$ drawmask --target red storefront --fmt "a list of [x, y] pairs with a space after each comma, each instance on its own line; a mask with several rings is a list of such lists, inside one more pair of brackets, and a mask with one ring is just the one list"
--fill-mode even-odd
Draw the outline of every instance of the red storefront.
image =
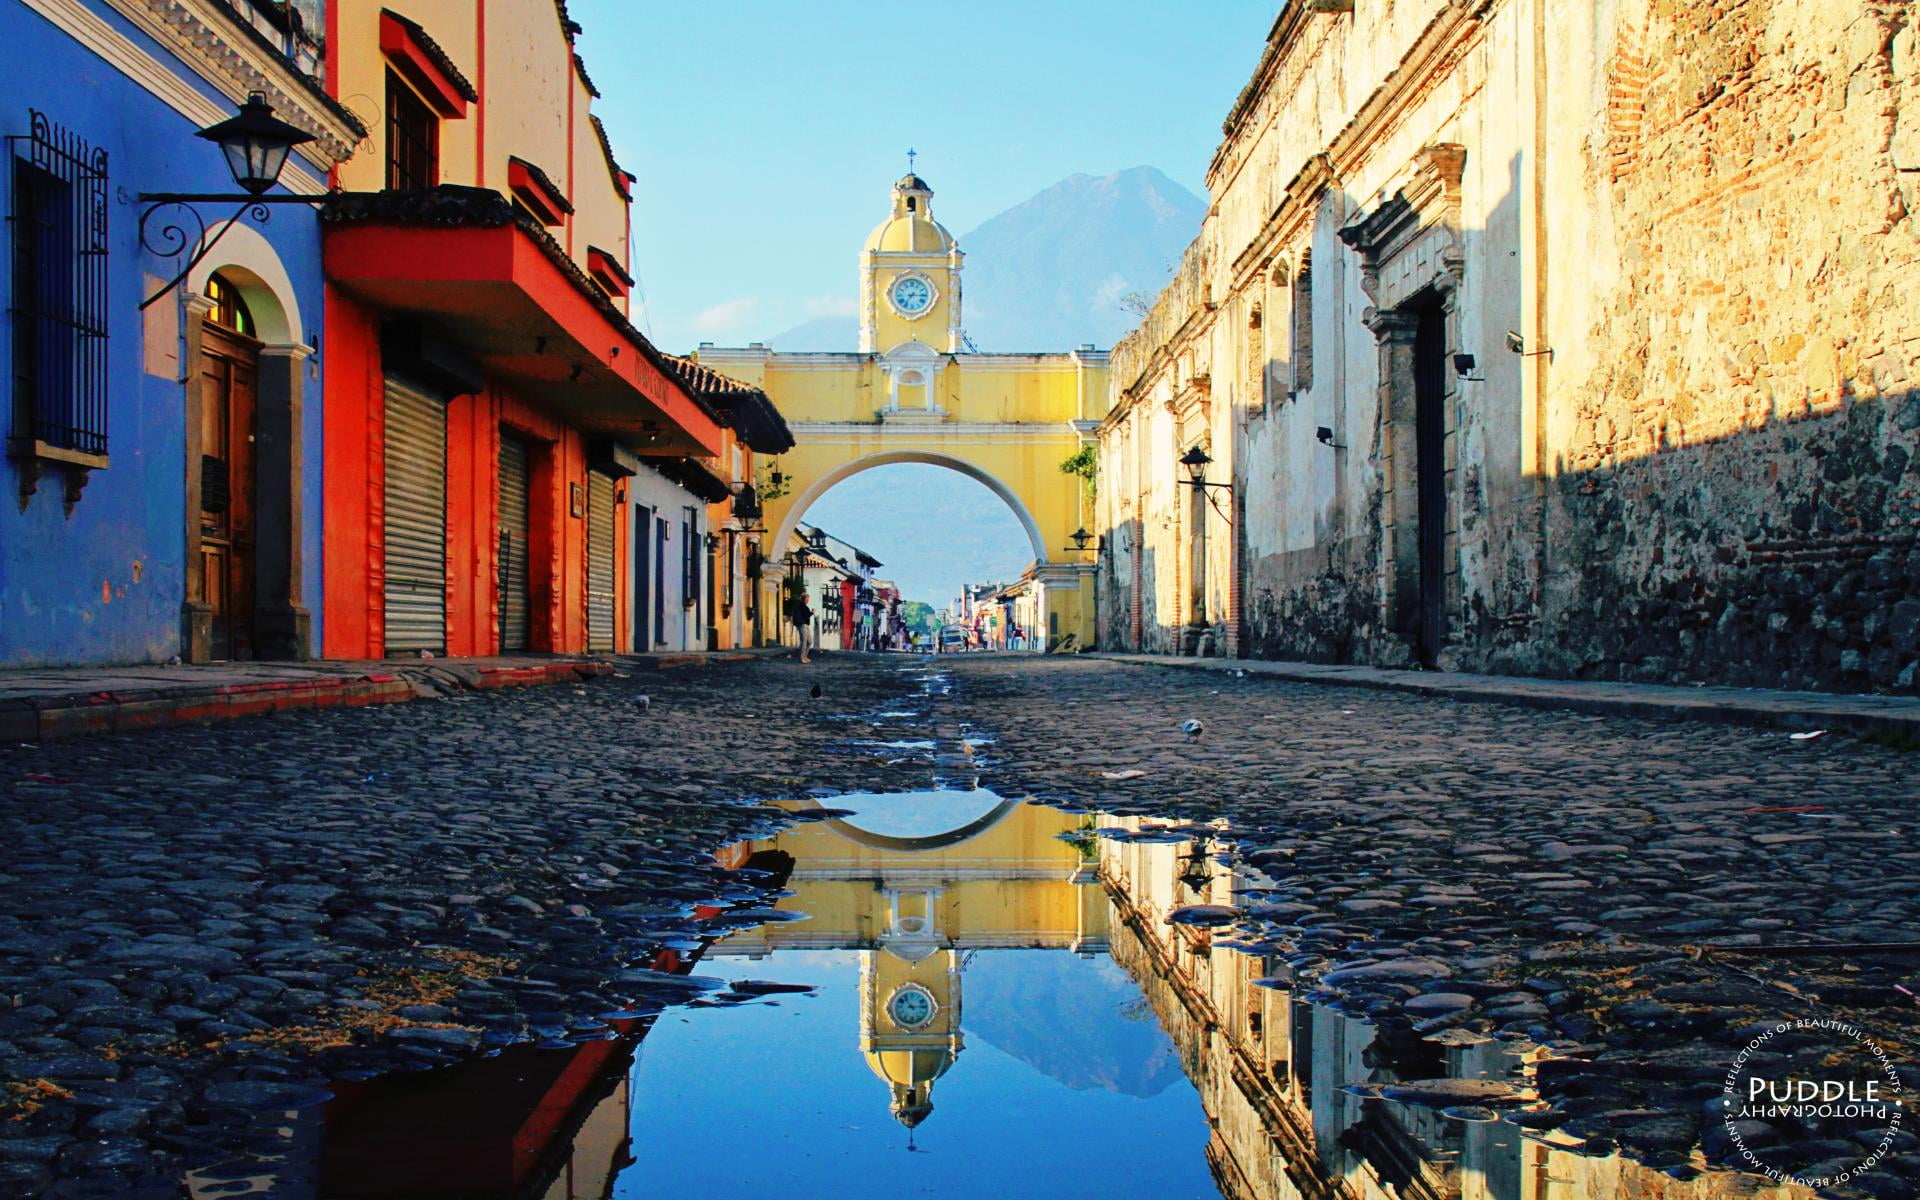
[[714, 411], [688, 392], [607, 295], [607, 284], [589, 277], [537, 221], [491, 190], [445, 185], [433, 189], [339, 195], [325, 209], [326, 328], [324, 654], [339, 659], [428, 652], [480, 656], [519, 649], [540, 652], [627, 651], [630, 627], [626, 480], [645, 458], [711, 457], [720, 453], [722, 432]]

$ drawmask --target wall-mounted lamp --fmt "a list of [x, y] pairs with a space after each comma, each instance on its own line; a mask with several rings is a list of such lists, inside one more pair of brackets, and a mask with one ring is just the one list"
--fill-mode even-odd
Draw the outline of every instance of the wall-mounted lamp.
[[[236, 116], [196, 131], [196, 136], [218, 144], [241, 195], [193, 193], [141, 193], [139, 199], [148, 205], [139, 218], [138, 233], [142, 246], [159, 257], [176, 258], [193, 251], [179, 272], [139, 305], [144, 310], [180, 285], [242, 216], [262, 225], [269, 219], [268, 205], [293, 203], [319, 205], [326, 197], [264, 194], [275, 185], [292, 148], [314, 140], [313, 135], [276, 118], [263, 92], [251, 92]], [[207, 224], [196, 203], [236, 203], [240, 206], [211, 239], [206, 238]], [[163, 209], [178, 210], [185, 217], [169, 219], [150, 230], [149, 223]], [[191, 220], [198, 231], [189, 236], [183, 220]]]
[[1344, 445], [1333, 442], [1333, 431], [1330, 427], [1318, 426], [1315, 435], [1317, 441], [1332, 448], [1341, 449], [1348, 448]]
[[1212, 864], [1205, 843], [1196, 841], [1188, 854], [1181, 859], [1182, 870], [1177, 879], [1190, 890], [1197, 893], [1205, 890], [1210, 886], [1213, 877]]
[[1096, 555], [1104, 554], [1106, 550], [1106, 540], [1103, 536], [1097, 537], [1089, 532], [1082, 526], [1068, 536], [1074, 544], [1070, 549], [1079, 552], [1086, 552], [1089, 548], [1089, 542]]
[[1452, 356], [1453, 364], [1458, 378], [1464, 381], [1484, 381], [1484, 376], [1473, 374], [1477, 364], [1476, 356], [1469, 353], [1457, 353]]
[[1539, 350], [1529, 351], [1526, 347], [1525, 338], [1518, 331], [1508, 330], [1505, 336], [1505, 343], [1508, 350], [1517, 355], [1524, 357], [1546, 356], [1551, 360], [1554, 354], [1552, 347]]
[[1214, 460], [1197, 444], [1178, 460], [1181, 465], [1187, 468], [1191, 477], [1187, 485], [1199, 489], [1213, 488], [1233, 492], [1232, 483], [1212, 483], [1205, 480], [1206, 469]]

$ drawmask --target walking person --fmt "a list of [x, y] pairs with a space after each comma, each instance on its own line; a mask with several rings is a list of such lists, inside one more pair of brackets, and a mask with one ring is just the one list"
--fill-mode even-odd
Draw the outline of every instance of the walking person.
[[810, 664], [809, 637], [814, 614], [804, 587], [791, 590], [787, 603], [787, 617], [796, 627], [799, 650], [799, 661], [803, 664]]

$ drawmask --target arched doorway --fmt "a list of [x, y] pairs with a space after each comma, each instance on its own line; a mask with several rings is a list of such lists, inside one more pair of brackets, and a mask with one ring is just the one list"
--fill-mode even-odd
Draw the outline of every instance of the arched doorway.
[[217, 252], [196, 267], [185, 290], [186, 410], [185, 530], [187, 551], [182, 610], [183, 659], [194, 663], [224, 659], [308, 659], [312, 651], [311, 617], [304, 603], [305, 469], [303, 418], [308, 346], [293, 284], [273, 247], [253, 228], [238, 223], [221, 237]]

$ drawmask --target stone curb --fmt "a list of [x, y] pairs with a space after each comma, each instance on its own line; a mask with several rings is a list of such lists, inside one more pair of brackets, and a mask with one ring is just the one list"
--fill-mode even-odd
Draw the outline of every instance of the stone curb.
[[1094, 653], [1085, 657], [1130, 665], [1196, 670], [1233, 671], [1296, 682], [1404, 692], [1471, 702], [1672, 720], [1687, 720], [1801, 731], [1826, 730], [1891, 741], [1902, 746], [1920, 747], [1920, 698], [1713, 687], [1692, 687], [1412, 671], [1301, 662], [1180, 658], [1166, 656]]
[[[613, 665], [603, 660], [567, 658], [525, 665], [471, 665], [452, 658], [395, 665], [387, 670], [235, 684], [201, 684], [189, 681], [123, 690], [0, 698], [0, 740], [28, 742], [232, 719], [272, 712], [396, 703], [463, 690], [481, 691], [569, 682], [610, 675]], [[325, 670], [325, 661], [308, 665]]]

